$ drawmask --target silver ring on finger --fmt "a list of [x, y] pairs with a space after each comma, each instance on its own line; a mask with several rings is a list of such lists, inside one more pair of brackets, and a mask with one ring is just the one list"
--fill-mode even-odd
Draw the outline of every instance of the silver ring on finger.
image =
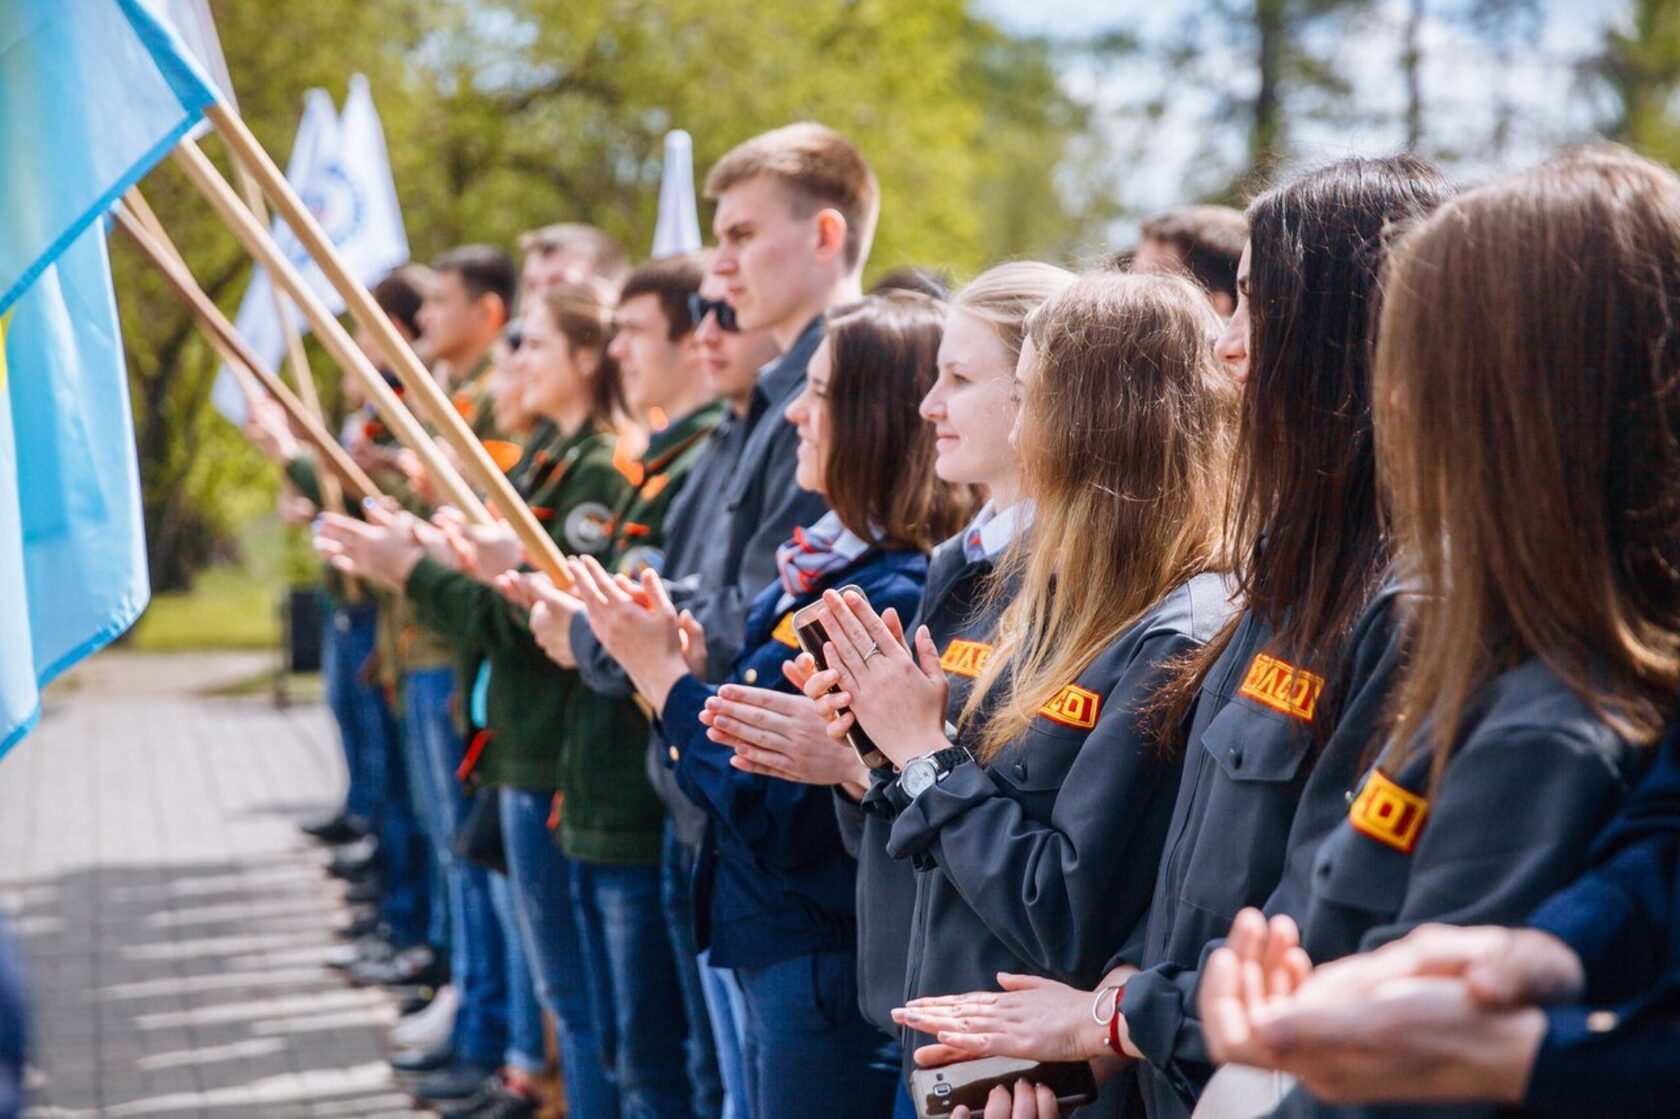
[[861, 660], [862, 664], [867, 665], [869, 661], [873, 656], [881, 654], [882, 650], [878, 644], [872, 642], [869, 648], [863, 654]]

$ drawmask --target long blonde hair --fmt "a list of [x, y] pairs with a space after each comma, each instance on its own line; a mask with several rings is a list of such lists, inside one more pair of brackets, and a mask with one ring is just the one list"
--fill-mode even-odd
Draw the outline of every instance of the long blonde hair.
[[984, 762], [1026, 731], [1043, 706], [1172, 589], [1216, 565], [1238, 397], [1236, 385], [1214, 356], [1213, 344], [1222, 327], [1202, 291], [1183, 278], [1099, 273], [1081, 277], [1029, 317], [1026, 331], [1036, 350], [1036, 374], [1026, 386], [1018, 445], [1027, 495], [1035, 502], [1034, 527], [1010, 547], [998, 577], [1019, 586], [1000, 622], [998, 643], [962, 714], [965, 726], [988, 711], [977, 754]]

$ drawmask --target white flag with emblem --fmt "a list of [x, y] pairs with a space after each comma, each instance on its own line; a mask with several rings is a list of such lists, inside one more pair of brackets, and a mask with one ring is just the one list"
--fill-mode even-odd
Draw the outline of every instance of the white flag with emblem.
[[[287, 168], [287, 178], [327, 234], [351, 272], [364, 284], [372, 285], [410, 257], [382, 127], [364, 76], [352, 76], [342, 116], [335, 112], [330, 96], [321, 89], [306, 93], [305, 111]], [[286, 348], [267, 272], [256, 268], [234, 323], [262, 361], [277, 369]], [[344, 300], [279, 218], [274, 221], [274, 237], [309, 285], [335, 314], [345, 310]], [[235, 423], [244, 423], [246, 410], [243, 394], [225, 367], [218, 376], [212, 400], [219, 412]], [[296, 308], [287, 304], [301, 334], [309, 329]]]

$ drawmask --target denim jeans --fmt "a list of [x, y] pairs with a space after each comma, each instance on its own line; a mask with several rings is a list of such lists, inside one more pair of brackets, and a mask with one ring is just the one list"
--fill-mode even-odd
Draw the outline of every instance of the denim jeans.
[[364, 742], [355, 722], [350, 692], [357, 682], [356, 674], [361, 666], [350, 662], [353, 657], [345, 650], [341, 630], [357, 623], [348, 609], [331, 608], [323, 610], [321, 675], [326, 703], [338, 723], [347, 776], [344, 811], [370, 827], [375, 823], [383, 782], [385, 751], [379, 743]]
[[470, 809], [471, 798], [455, 776], [465, 750], [451, 718], [450, 701], [455, 685], [454, 668], [446, 666], [409, 672], [405, 679], [405, 715], [408, 731], [407, 743], [424, 786], [425, 822], [443, 882], [447, 909], [451, 976], [461, 999], [453, 1034], [455, 1056], [460, 1061], [482, 1064], [499, 1064], [508, 1043], [508, 993], [504, 935], [491, 900], [489, 871], [456, 857], [451, 846]]
[[547, 1062], [541, 1007], [537, 999], [534, 974], [525, 946], [510, 880], [506, 875], [492, 872], [489, 877], [490, 894], [495, 914], [502, 928], [508, 1002], [508, 1042], [502, 1061], [511, 1068], [530, 1074], [540, 1073]]
[[[687, 1025], [687, 1070], [691, 1088], [694, 1114], [702, 1119], [746, 1119], [738, 1076], [733, 1099], [726, 1096], [724, 1078], [720, 1077], [717, 1046], [714, 1040], [712, 1016], [708, 1012], [695, 934], [691, 883], [695, 853], [681, 841], [671, 821], [665, 821], [661, 870], [661, 899]], [[737, 1057], [739, 1048], [731, 1046]]]
[[724, 1097], [723, 1119], [752, 1119], [745, 1056], [747, 1046], [746, 1025], [747, 1017], [740, 985], [731, 969], [715, 967], [709, 963], [709, 950], [701, 953], [697, 959], [707, 1011], [712, 1024], [712, 1033]]
[[747, 1071], [753, 1117], [799, 1115], [808, 1119], [854, 1119], [891, 1114], [899, 1076], [897, 1045], [863, 1018], [858, 1006], [855, 953], [847, 951], [806, 955], [769, 965], [734, 969], [742, 990], [747, 1017]]
[[692, 1101], [684, 1053], [686, 1028], [679, 983], [661, 901], [661, 869], [659, 865], [611, 865], [572, 860], [572, 885], [575, 908], [584, 938], [591, 973], [608, 986], [615, 1027], [606, 1060], [615, 1075], [624, 1119], [691, 1119]]
[[331, 618], [333, 637], [326, 658], [330, 681], [328, 692], [334, 715], [346, 744], [346, 756], [361, 756], [373, 808], [369, 820], [379, 840], [379, 863], [384, 891], [379, 912], [394, 942], [403, 947], [428, 940], [433, 868], [429, 849], [415, 812], [414, 794], [397, 725], [380, 685], [362, 680], [361, 671], [374, 650], [377, 609], [370, 603], [340, 605]]
[[590, 1119], [615, 1119], [620, 1110], [618, 1091], [602, 1059], [612, 1022], [610, 1008], [602, 1012], [603, 985], [593, 982], [572, 900], [572, 864], [555, 844], [548, 827], [552, 791], [505, 788], [500, 789], [502, 826], [511, 890], [540, 1002], [555, 1018], [569, 1114]]

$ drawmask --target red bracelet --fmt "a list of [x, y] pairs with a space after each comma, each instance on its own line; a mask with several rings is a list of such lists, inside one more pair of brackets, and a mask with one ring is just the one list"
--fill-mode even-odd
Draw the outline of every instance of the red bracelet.
[[1107, 1031], [1104, 1043], [1113, 1052], [1119, 1055], [1125, 1055], [1119, 1037], [1120, 1005], [1123, 995], [1125, 983], [1102, 987], [1093, 1002], [1093, 1018], [1100, 1026], [1105, 1022], [1098, 1010], [1104, 996], [1109, 990], [1113, 990], [1113, 997], [1106, 1021]]

